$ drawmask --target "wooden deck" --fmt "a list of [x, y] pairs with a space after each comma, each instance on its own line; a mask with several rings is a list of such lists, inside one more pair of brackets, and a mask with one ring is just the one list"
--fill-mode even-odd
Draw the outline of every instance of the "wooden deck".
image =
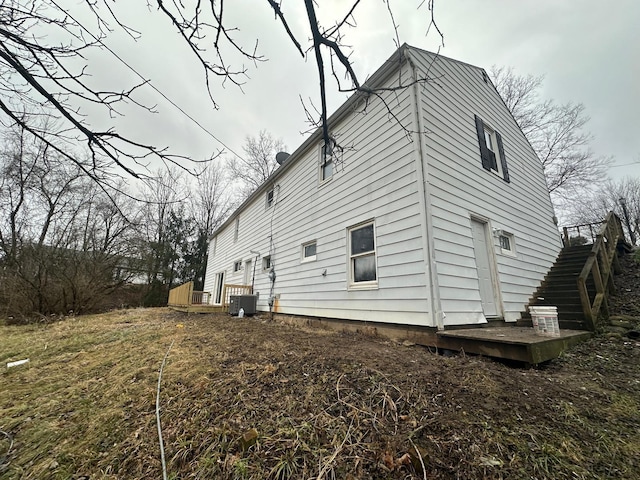
[[439, 331], [436, 335], [436, 346], [440, 348], [498, 358], [508, 359], [530, 364], [538, 364], [556, 358], [569, 348], [590, 338], [592, 332], [572, 330], [560, 330], [560, 337], [548, 337], [535, 334], [533, 329], [526, 327], [503, 326]]
[[168, 307], [176, 311], [187, 313], [225, 313], [229, 311], [230, 296], [235, 295], [240, 295], [251, 294], [253, 290], [252, 285], [242, 285], [224, 284], [221, 297], [222, 304], [214, 305], [210, 303], [211, 297], [210, 292], [198, 291], [193, 291], [194, 282], [187, 282], [170, 290], [168, 302]]
[[353, 332], [391, 339], [400, 343], [407, 342], [427, 347], [479, 355], [521, 362], [525, 364], [534, 365], [556, 358], [571, 347], [591, 338], [592, 332], [564, 329], [559, 337], [546, 337], [535, 334], [532, 327], [522, 327], [497, 321], [498, 325], [476, 326], [468, 326], [455, 329], [440, 331], [432, 327], [427, 327], [340, 319], [297, 316], [282, 314], [275, 314], [275, 319], [284, 323], [341, 332]]

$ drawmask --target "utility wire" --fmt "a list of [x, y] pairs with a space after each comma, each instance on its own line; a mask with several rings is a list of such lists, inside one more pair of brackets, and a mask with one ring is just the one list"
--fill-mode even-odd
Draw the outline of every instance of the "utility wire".
[[150, 86], [155, 91], [199, 127], [206, 133], [222, 145], [229, 151], [241, 159], [244, 160], [241, 156], [228, 146], [188, 113], [151, 83], [151, 81], [142, 76], [135, 68], [130, 65], [108, 46], [68, 12], [68, 10], [63, 9], [53, 0], [50, 2], [60, 10], [61, 10], [83, 30], [108, 51], [117, 59], [139, 77], [144, 82]]
[[632, 162], [624, 164], [618, 165], [614, 165], [608, 168], [616, 168], [633, 165], [639, 165], [640, 167], [640, 161], [634, 161], [636, 162]]

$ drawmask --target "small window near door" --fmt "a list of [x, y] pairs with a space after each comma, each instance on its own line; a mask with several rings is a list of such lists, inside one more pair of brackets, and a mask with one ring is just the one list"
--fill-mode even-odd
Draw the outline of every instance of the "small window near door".
[[515, 256], [515, 242], [514, 237], [511, 233], [503, 232], [499, 235], [499, 242], [502, 254], [508, 255]]
[[270, 269], [272, 265], [271, 261], [271, 257], [270, 255], [268, 256], [263, 257], [263, 271], [266, 271]]
[[302, 262], [307, 262], [316, 260], [316, 249], [317, 245], [316, 241], [312, 241], [302, 245]]
[[234, 272], [238, 272], [242, 270], [242, 262], [243, 261], [239, 260], [235, 262], [234, 263], [233, 270]]

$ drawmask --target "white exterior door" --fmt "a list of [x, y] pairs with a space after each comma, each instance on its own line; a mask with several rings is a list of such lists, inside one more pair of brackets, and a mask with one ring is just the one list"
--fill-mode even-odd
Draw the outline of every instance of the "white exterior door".
[[473, 241], [477, 269], [480, 294], [483, 312], [486, 317], [498, 317], [498, 312], [496, 302], [496, 297], [491, 265], [492, 257], [489, 249], [490, 245], [487, 241], [487, 224], [474, 219], [471, 220]]
[[244, 285], [251, 285], [252, 279], [252, 260], [248, 260], [245, 262], [244, 271]]

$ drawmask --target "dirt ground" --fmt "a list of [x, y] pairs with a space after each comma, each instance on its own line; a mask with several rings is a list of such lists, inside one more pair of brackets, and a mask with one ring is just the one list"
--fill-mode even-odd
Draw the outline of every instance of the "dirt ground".
[[[531, 370], [483, 358], [460, 355], [446, 357], [424, 347], [404, 345], [374, 337], [287, 326], [258, 317], [241, 319], [220, 315], [183, 315], [163, 309], [137, 309], [69, 319], [49, 325], [0, 327], [0, 432], [0, 479], [61, 478], [88, 479], [161, 478], [162, 473], [155, 407], [158, 370], [170, 345], [161, 383], [160, 414], [169, 479], [353, 479], [370, 478], [393, 479], [561, 479], [640, 478], [640, 342], [631, 338], [640, 312], [640, 269], [628, 259], [625, 272], [616, 278], [620, 294], [612, 303], [613, 312], [626, 315], [621, 322], [546, 365]], [[29, 365], [7, 369], [4, 363], [29, 357]]]

